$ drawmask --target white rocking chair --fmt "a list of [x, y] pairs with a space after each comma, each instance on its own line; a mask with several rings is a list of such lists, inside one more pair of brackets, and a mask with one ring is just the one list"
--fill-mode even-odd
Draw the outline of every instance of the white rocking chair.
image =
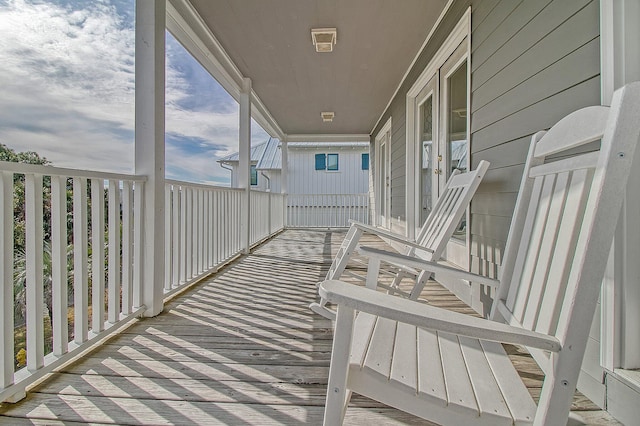
[[[440, 260], [448, 242], [454, 233], [462, 218], [489, 166], [489, 162], [481, 161], [474, 171], [464, 173], [454, 170], [441, 195], [422, 226], [415, 242], [403, 236], [357, 222], [352, 223], [326, 276], [325, 280], [335, 280], [346, 274], [366, 282], [367, 287], [374, 289], [379, 285], [393, 294], [399, 294], [414, 300], [418, 298], [431, 275], [431, 271], [417, 271], [400, 263], [391, 262], [392, 269], [388, 270], [393, 276], [393, 280], [389, 287], [378, 283], [379, 261], [375, 267], [370, 263], [366, 278], [345, 269], [355, 253], [361, 237], [365, 232], [403, 244], [407, 247], [406, 255], [436, 262]], [[309, 306], [313, 311], [329, 319], [335, 320], [336, 316], [335, 311], [326, 307], [327, 301], [321, 297], [320, 303], [314, 302]], [[416, 281], [409, 294], [399, 289], [399, 285], [404, 277], [411, 277]]]
[[[519, 424], [560, 425], [567, 421], [628, 177], [640, 138], [640, 83], [634, 83], [616, 91], [611, 108], [596, 106], [583, 109], [567, 116], [547, 132], [540, 132], [533, 137], [508, 238], [503, 266], [499, 282], [417, 259], [373, 249], [361, 248], [367, 255], [401, 262], [433, 272], [454, 274], [466, 279], [498, 287], [490, 319], [472, 317], [337, 281], [325, 281], [319, 286], [322, 297], [337, 305], [337, 321], [331, 362], [324, 421], [326, 425], [341, 425], [352, 391], [440, 424], [507, 425]], [[535, 403], [503, 348], [501, 342], [525, 346], [545, 374], [539, 402]], [[600, 150], [577, 154], [575, 148], [600, 139]]]

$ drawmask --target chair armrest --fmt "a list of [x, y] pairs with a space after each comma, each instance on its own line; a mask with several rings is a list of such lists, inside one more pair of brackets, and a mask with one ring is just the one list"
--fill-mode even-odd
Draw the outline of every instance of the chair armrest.
[[416, 269], [423, 270], [464, 280], [470, 281], [492, 287], [498, 287], [501, 283], [497, 280], [458, 269], [433, 262], [414, 257], [387, 251], [364, 246], [358, 248], [359, 253], [365, 256], [379, 259], [388, 262], [398, 264]]
[[329, 280], [321, 283], [319, 292], [322, 297], [333, 303], [350, 307], [356, 310], [370, 313], [375, 315], [420, 327], [484, 340], [532, 347], [555, 352], [560, 351], [562, 347], [560, 342], [556, 337], [485, 319], [450, 311], [414, 301], [389, 295], [362, 287], [335, 280]]
[[433, 254], [433, 250], [427, 248], [420, 244], [414, 241], [409, 240], [405, 237], [401, 235], [397, 234], [378, 228], [355, 221], [350, 221], [352, 226], [354, 226], [368, 233], [376, 235], [382, 238], [386, 238], [400, 243], [414, 248], [419, 250], [428, 252]]

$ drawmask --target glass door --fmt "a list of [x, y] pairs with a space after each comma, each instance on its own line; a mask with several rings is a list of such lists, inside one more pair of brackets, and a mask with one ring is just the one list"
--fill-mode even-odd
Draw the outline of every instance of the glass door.
[[[438, 164], [439, 191], [443, 189], [452, 172], [457, 169], [465, 173], [468, 169], [469, 144], [468, 139], [468, 88], [467, 43], [463, 42], [445, 62], [439, 70], [440, 108], [440, 122]], [[446, 256], [447, 260], [464, 268], [469, 268], [467, 215], [465, 215], [458, 226], [453, 237], [447, 247]]]
[[417, 119], [419, 140], [417, 157], [417, 168], [419, 175], [417, 202], [418, 211], [416, 213], [416, 235], [430, 213], [438, 194], [438, 172], [436, 167], [437, 163], [437, 137], [438, 123], [437, 76], [434, 76], [423, 89], [418, 96], [418, 115]]
[[[416, 96], [415, 113], [415, 168], [416, 172], [415, 205], [415, 235], [419, 231], [454, 170], [467, 171], [469, 146], [467, 137], [468, 131], [467, 107], [469, 98], [468, 93], [467, 44], [465, 39], [442, 64], [435, 70], [433, 75]], [[447, 260], [464, 268], [468, 268], [467, 229], [467, 218], [464, 216], [447, 248], [445, 255]]]

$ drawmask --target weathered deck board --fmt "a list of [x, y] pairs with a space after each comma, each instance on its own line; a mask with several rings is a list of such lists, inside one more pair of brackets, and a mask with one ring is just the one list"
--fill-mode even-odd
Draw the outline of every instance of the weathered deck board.
[[[289, 230], [232, 263], [207, 280], [169, 302], [160, 316], [139, 321], [81, 360], [69, 366], [35, 389], [20, 404], [0, 406], [0, 423], [21, 425], [96, 424], [321, 424], [331, 347], [332, 332], [331, 323], [311, 313], [307, 306], [316, 296], [316, 283], [323, 278], [344, 236], [344, 232]], [[421, 420], [355, 394], [344, 422], [350, 425], [428, 424]], [[513, 346], [508, 350], [535, 398], [539, 394], [542, 376], [532, 359]], [[436, 305], [470, 313], [469, 308], [436, 283], [429, 283], [420, 298]], [[615, 424], [610, 417], [581, 395], [576, 395], [573, 408], [581, 412], [586, 421], [595, 424]], [[383, 246], [381, 241], [369, 237], [366, 245]], [[351, 269], [364, 273], [364, 266], [354, 264]]]

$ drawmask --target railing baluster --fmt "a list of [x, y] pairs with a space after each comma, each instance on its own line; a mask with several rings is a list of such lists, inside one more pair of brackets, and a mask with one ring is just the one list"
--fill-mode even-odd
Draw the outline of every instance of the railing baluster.
[[44, 300], [43, 291], [43, 180], [42, 175], [26, 174], [25, 179], [26, 219], [26, 301], [27, 353], [27, 367], [29, 371], [35, 371], [44, 365], [43, 304]]
[[204, 193], [202, 189], [198, 189], [198, 207], [197, 211], [198, 223], [198, 229], [197, 233], [198, 243], [197, 247], [198, 251], [197, 258], [197, 269], [198, 275], [204, 271], [204, 260], [203, 256], [204, 252], [204, 238], [206, 234], [204, 231]]
[[221, 250], [220, 238], [221, 230], [220, 224], [222, 213], [222, 205], [220, 201], [220, 192], [217, 191], [213, 193], [214, 197], [213, 211], [215, 212], [214, 223], [213, 237], [214, 247], [214, 263], [219, 264], [222, 258], [220, 254]]
[[51, 240], [52, 302], [53, 310], [51, 319], [53, 336], [53, 354], [58, 357], [68, 351], [68, 318], [67, 307], [68, 290], [67, 267], [67, 228], [66, 215], [67, 211], [66, 198], [66, 177], [54, 176], [51, 179]]
[[108, 321], [113, 324], [119, 320], [120, 312], [120, 287], [121, 283], [120, 278], [120, 212], [119, 189], [119, 182], [115, 180], [109, 180], [108, 199], [108, 233], [109, 237], [108, 252]]
[[0, 387], [5, 388], [13, 384], [14, 370], [14, 291], [13, 287], [14, 243], [14, 235], [13, 228], [14, 220], [13, 191], [13, 172], [1, 172], [0, 177], [0, 213], [2, 221], [0, 225], [0, 281], [2, 288], [0, 292], [0, 304], [2, 324], [0, 328], [0, 341], [2, 345], [0, 352]]
[[173, 271], [172, 278], [172, 286], [178, 286], [180, 282], [181, 265], [180, 261], [181, 257], [181, 238], [180, 231], [181, 227], [180, 220], [180, 189], [178, 185], [173, 185], [172, 198], [172, 247], [173, 253], [172, 260], [173, 264], [172, 271]]
[[194, 188], [192, 191], [193, 202], [191, 211], [192, 217], [192, 232], [191, 237], [192, 247], [191, 262], [192, 272], [191, 276], [192, 278], [198, 275], [198, 252], [199, 230], [199, 219], [199, 190]]
[[142, 276], [143, 254], [142, 252], [143, 240], [143, 226], [144, 204], [144, 195], [145, 191], [144, 182], [135, 182], [134, 191], [134, 235], [133, 278], [133, 297], [132, 301], [134, 310], [142, 305], [142, 291], [143, 287]]
[[[105, 253], [104, 246], [105, 242], [104, 225], [104, 181], [101, 179], [91, 179], [91, 198], [92, 236], [91, 238], [92, 256], [92, 331], [97, 334], [104, 329], [104, 297], [105, 275]], [[75, 187], [76, 180], [74, 178], [74, 197], [76, 192]], [[76, 203], [74, 199], [74, 210]]]
[[131, 182], [126, 180], [122, 182], [123, 186], [122, 191], [122, 315], [128, 315], [132, 312], [133, 282], [132, 259], [133, 255], [132, 248], [132, 225], [131, 221], [132, 213], [132, 187]]
[[208, 216], [209, 229], [208, 236], [208, 268], [212, 268], [216, 265], [214, 251], [214, 226], [215, 220], [214, 216], [216, 215], [214, 208], [214, 193], [211, 189], [207, 192], [208, 196], [208, 207], [209, 211]]
[[170, 290], [172, 286], [172, 249], [173, 245], [172, 236], [172, 210], [171, 206], [172, 202], [171, 191], [171, 185], [167, 184], [165, 186], [165, 219], [164, 217], [165, 225], [165, 244], [164, 249], [165, 255], [164, 264], [165, 262], [164, 288], [165, 292]]
[[87, 225], [87, 178], [74, 178], [73, 182], [74, 236], [74, 342], [81, 343], [86, 341], [88, 337], [88, 280]]
[[187, 281], [187, 197], [188, 190], [185, 186], [181, 186], [180, 191], [180, 225], [181, 229], [180, 234], [180, 278], [179, 285]]
[[208, 191], [202, 191], [203, 204], [202, 205], [203, 213], [202, 222], [203, 226], [202, 231], [201, 245], [202, 249], [201, 262], [201, 267], [202, 271], [208, 270], [210, 266], [208, 259], [209, 237], [209, 224], [208, 220], [209, 210], [209, 206]]
[[186, 235], [186, 275], [187, 281], [193, 277], [193, 208], [193, 190], [190, 188], [186, 188], [187, 201], [186, 206], [186, 215], [185, 219], [187, 224]]

